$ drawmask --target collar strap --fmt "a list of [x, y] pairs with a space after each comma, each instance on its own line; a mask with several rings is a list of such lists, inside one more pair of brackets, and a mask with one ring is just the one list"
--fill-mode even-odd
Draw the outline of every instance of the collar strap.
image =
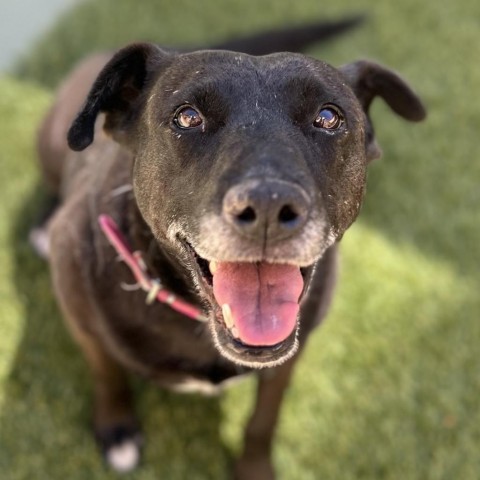
[[123, 262], [127, 264], [136, 280], [139, 287], [147, 293], [146, 303], [151, 305], [155, 300], [168, 305], [174, 310], [192, 319], [206, 323], [207, 319], [202, 313], [200, 309], [184, 301], [173, 293], [162, 286], [161, 281], [150, 277], [140, 251], [133, 252], [114, 220], [109, 215], [101, 214], [98, 219], [99, 225], [109, 242], [114, 248]]

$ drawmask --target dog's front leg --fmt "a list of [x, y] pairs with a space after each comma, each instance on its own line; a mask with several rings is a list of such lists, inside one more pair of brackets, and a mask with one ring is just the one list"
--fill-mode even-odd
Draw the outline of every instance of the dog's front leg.
[[102, 349], [90, 343], [90, 346], [81, 345], [93, 375], [94, 385], [94, 411], [93, 424], [95, 436], [107, 464], [115, 470], [121, 473], [129, 471], [136, 467], [139, 461], [142, 439], [139, 426], [134, 411], [132, 397], [125, 370]]
[[95, 338], [82, 331], [74, 325], [70, 325], [71, 329], [78, 344], [81, 348], [92, 374], [94, 386], [94, 401], [93, 424], [94, 434], [108, 465], [118, 472], [126, 472], [136, 467], [139, 461], [142, 439], [139, 426], [134, 412], [132, 399], [126, 373], [123, 369], [104, 349]]
[[271, 460], [272, 443], [284, 393], [288, 387], [294, 366], [298, 357], [298, 354], [285, 363], [271, 370], [262, 371], [259, 375], [256, 403], [252, 414], [245, 431], [243, 452], [236, 465], [235, 480], [273, 480], [275, 476], [274, 469]]
[[[133, 469], [139, 461], [141, 441], [140, 430], [134, 411], [127, 375], [123, 368], [106, 348], [95, 326], [101, 324], [101, 314], [94, 301], [85, 281], [85, 256], [81, 254], [83, 238], [81, 234], [83, 225], [81, 214], [87, 212], [86, 208], [82, 210], [75, 204], [72, 212], [66, 207], [53, 221], [50, 233], [52, 250], [50, 260], [56, 296], [61, 307], [65, 321], [76, 342], [83, 352], [93, 378], [94, 396], [93, 428], [97, 440], [108, 464], [117, 471], [123, 472]], [[71, 218], [76, 218], [78, 223], [71, 222]]]

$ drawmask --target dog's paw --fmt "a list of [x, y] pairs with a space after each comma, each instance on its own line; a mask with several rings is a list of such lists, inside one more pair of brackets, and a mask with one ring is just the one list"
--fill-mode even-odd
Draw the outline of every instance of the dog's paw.
[[141, 449], [143, 442], [142, 436], [137, 427], [116, 426], [112, 428], [101, 432], [97, 432], [97, 439], [100, 444], [104, 458], [109, 467], [119, 473], [126, 473], [131, 471], [138, 466], [141, 456]]

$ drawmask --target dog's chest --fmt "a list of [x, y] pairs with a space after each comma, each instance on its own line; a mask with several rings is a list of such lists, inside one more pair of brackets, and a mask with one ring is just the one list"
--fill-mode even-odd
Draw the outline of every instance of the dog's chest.
[[114, 275], [108, 285], [102, 281], [102, 288], [97, 290], [97, 302], [104, 313], [98, 333], [113, 355], [126, 366], [159, 382], [168, 386], [174, 386], [181, 391], [192, 391], [194, 386], [205, 392], [231, 378], [245, 373], [247, 370], [236, 365], [221, 357], [214, 345], [208, 324], [191, 319], [170, 309], [167, 305], [156, 302], [150, 305], [146, 303], [146, 294], [142, 291], [125, 291], [122, 287], [122, 281], [114, 281]]

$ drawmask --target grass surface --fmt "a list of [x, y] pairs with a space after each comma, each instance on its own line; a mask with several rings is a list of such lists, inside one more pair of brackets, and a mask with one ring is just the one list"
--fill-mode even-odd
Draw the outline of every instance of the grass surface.
[[[480, 469], [480, 361], [479, 238], [480, 170], [478, 139], [480, 115], [476, 92], [480, 83], [480, 3], [471, 1], [340, 1], [324, 5], [312, 0], [290, 2], [239, 0], [190, 2], [142, 1], [142, 7], [128, 0], [100, 0], [83, 4], [69, 14], [18, 63], [17, 78], [0, 79], [0, 206], [0, 262], [0, 469], [2, 479], [113, 479], [99, 460], [89, 431], [90, 387], [85, 366], [65, 332], [52, 298], [46, 267], [31, 254], [24, 238], [40, 197], [33, 150], [35, 128], [52, 95], [50, 89], [76, 59], [95, 48], [114, 47], [134, 39], [150, 39], [169, 44], [203, 43], [269, 26], [335, 16], [358, 11], [370, 11], [370, 21], [361, 30], [311, 52], [337, 65], [361, 57], [373, 58], [400, 71], [416, 87], [429, 107], [429, 120], [423, 125], [404, 124], [379, 102], [372, 112], [385, 158], [370, 167], [367, 199], [359, 222], [344, 236], [341, 283], [328, 323], [312, 337], [286, 400], [274, 456], [281, 479], [478, 480]], [[241, 430], [251, 405], [254, 383], [250, 380], [216, 400], [169, 394], [137, 381], [139, 415], [143, 420], [147, 441], [144, 465], [126, 479], [227, 479], [231, 455], [239, 450]]]

